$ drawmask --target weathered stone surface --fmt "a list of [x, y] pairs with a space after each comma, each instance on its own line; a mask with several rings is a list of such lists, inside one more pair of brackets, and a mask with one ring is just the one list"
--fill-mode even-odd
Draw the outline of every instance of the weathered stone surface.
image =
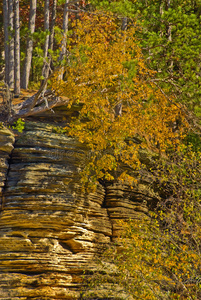
[[147, 213], [148, 215], [148, 210], [149, 202], [154, 202], [157, 197], [159, 196], [152, 191], [148, 189], [145, 185], [141, 184], [136, 185], [132, 190], [129, 185], [122, 185], [117, 183], [112, 185], [111, 185], [106, 188], [106, 197], [105, 204], [107, 208], [108, 214], [112, 224], [113, 233], [112, 234], [112, 239], [113, 241], [118, 237], [121, 230], [120, 226], [118, 224], [118, 220], [127, 219], [137, 219], [144, 218]]
[[5, 187], [5, 183], [7, 178], [7, 175], [9, 167], [8, 160], [11, 153], [14, 147], [13, 145], [15, 140], [14, 133], [2, 125], [0, 125], [0, 200], [1, 198], [0, 206], [2, 206], [4, 200], [3, 191]]
[[6, 153], [10, 154], [13, 149], [13, 145], [15, 140], [14, 135], [10, 130], [3, 126], [0, 126], [0, 151], [6, 152]]
[[[81, 277], [83, 270], [96, 268], [94, 261], [94, 254], [98, 253], [103, 245], [110, 243], [112, 239], [117, 237], [119, 230], [117, 219], [139, 218], [147, 214], [147, 204], [158, 196], [146, 189], [143, 184], [137, 186], [131, 191], [129, 186], [117, 184], [112, 184], [105, 187], [100, 184], [96, 193], [83, 194], [80, 182], [80, 171], [85, 162], [87, 148], [73, 138], [53, 132], [53, 124], [39, 121], [27, 121], [25, 132], [16, 139], [15, 147], [12, 153], [9, 165], [6, 160], [13, 148], [2, 148], [11, 150], [2, 156], [1, 170], [4, 201], [0, 217], [0, 299], [39, 299], [78, 299], [82, 284]], [[13, 133], [5, 134], [0, 132], [0, 141], [13, 144], [14, 140]], [[7, 136], [8, 140], [3, 137]]]

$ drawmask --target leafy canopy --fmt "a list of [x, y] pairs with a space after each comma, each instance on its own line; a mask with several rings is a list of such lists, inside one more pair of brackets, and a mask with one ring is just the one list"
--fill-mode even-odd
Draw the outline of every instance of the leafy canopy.
[[[127, 31], [121, 31], [118, 23], [111, 13], [101, 14], [97, 13], [92, 16], [86, 15], [75, 24], [72, 36], [69, 40], [68, 50], [69, 54], [66, 70], [66, 80], [58, 80], [59, 72], [53, 77], [52, 86], [59, 95], [65, 95], [69, 97], [69, 107], [75, 103], [81, 105], [79, 118], [71, 122], [67, 132], [71, 135], [76, 136], [82, 142], [87, 144], [92, 151], [91, 161], [85, 166], [83, 181], [95, 183], [98, 178], [104, 178], [110, 180], [115, 179], [111, 171], [118, 170], [120, 161], [133, 169], [139, 168], [140, 164], [138, 153], [141, 148], [155, 151], [159, 154], [165, 153], [168, 148], [176, 146], [185, 133], [187, 126], [184, 115], [179, 106], [174, 103], [174, 97], [170, 95], [166, 97], [164, 91], [156, 86], [153, 80], [156, 72], [149, 70], [146, 65], [136, 37], [134, 22]], [[135, 180], [124, 172], [120, 172], [119, 179]], [[115, 114], [116, 105], [122, 105], [122, 116]], [[183, 125], [178, 130], [173, 130], [173, 125], [176, 121]]]
[[151, 0], [144, 0], [140, 1], [132, 0], [122, 0], [100, 1], [92, 0], [91, 3], [99, 8], [106, 9], [115, 13], [121, 18], [127, 16], [129, 22], [129, 18], [135, 18], [138, 26], [136, 33], [138, 37], [149, 68], [157, 71], [157, 84], [161, 87], [165, 88], [167, 92], [174, 93], [179, 102], [183, 103], [191, 110], [195, 112], [198, 117], [200, 117], [200, 96], [201, 78], [200, 74], [201, 62], [201, 28], [200, 24], [201, 12], [201, 0], [177, 0], [171, 1], [163, 0], [159, 1]]

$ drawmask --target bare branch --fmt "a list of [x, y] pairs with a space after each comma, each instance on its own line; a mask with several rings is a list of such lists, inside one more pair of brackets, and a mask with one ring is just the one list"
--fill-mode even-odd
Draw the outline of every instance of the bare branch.
[[[55, 107], [64, 105], [68, 104], [69, 100], [67, 99], [63, 99], [54, 95], [54, 92], [49, 92], [48, 95], [44, 95], [47, 97], [41, 97], [36, 104], [38, 105], [30, 109], [30, 107], [28, 104], [27, 108], [24, 104], [23, 108], [22, 108], [15, 112], [13, 116], [9, 118], [8, 122], [11, 123], [12, 123], [19, 118], [24, 118], [29, 116], [36, 115], [36, 114], [50, 110]], [[35, 95], [31, 97], [26, 101], [32, 101]], [[43, 103], [44, 104], [40, 105], [39, 104]], [[50, 100], [48, 101], [48, 99], [52, 99]]]

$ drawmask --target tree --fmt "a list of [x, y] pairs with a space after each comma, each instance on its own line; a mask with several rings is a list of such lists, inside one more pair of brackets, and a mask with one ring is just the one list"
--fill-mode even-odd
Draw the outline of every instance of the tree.
[[20, 94], [20, 30], [19, 11], [19, 0], [14, 0], [14, 11], [15, 29], [15, 45], [14, 56], [15, 60], [14, 73], [14, 79], [15, 77], [14, 86], [14, 93], [18, 95]]
[[3, 23], [4, 23], [3, 20], [3, 0], [0, 5], [0, 80], [2, 80], [3, 74], [3, 70], [4, 66], [3, 63], [3, 59], [4, 43], [4, 38]]
[[20, 31], [19, 24], [19, 0], [9, 1], [4, 0], [3, 4], [4, 20], [4, 34], [5, 56], [5, 81], [9, 88], [14, 88], [14, 93], [19, 94], [20, 92], [20, 36], [19, 29]]
[[[76, 23], [74, 34], [68, 47], [70, 54], [68, 64], [65, 70], [67, 80], [58, 82], [58, 74], [56, 73], [52, 80], [52, 88], [60, 95], [65, 95], [69, 97], [69, 106], [75, 103], [81, 103], [82, 107], [78, 120], [72, 122], [67, 130], [69, 134], [78, 137], [80, 141], [86, 143], [92, 151], [92, 156], [84, 171], [83, 181], [88, 183], [95, 184], [98, 178], [110, 180], [115, 179], [111, 171], [119, 172], [119, 179], [131, 181], [136, 179], [127, 173], [118, 171], [119, 162], [126, 164], [133, 170], [140, 166], [138, 151], [143, 148], [155, 151], [162, 156], [168, 147], [175, 147], [187, 129], [187, 124], [183, 113], [180, 107], [174, 103], [174, 96], [166, 96], [153, 83], [154, 73], [146, 67], [141, 50], [135, 38], [134, 24], [122, 35], [111, 14], [105, 17], [97, 13], [94, 17], [86, 16]], [[114, 108], [122, 102], [122, 116], [115, 117]], [[182, 125], [179, 130], [173, 131], [171, 126], [178, 118]]]
[[13, 21], [14, 17], [13, 8], [13, 1], [10, 1], [4, 0], [3, 4], [4, 20], [4, 34], [5, 54], [6, 63], [5, 74], [5, 78], [7, 85], [11, 87], [12, 89], [14, 86], [14, 45], [13, 26], [14, 22]]
[[[42, 75], [45, 79], [47, 77], [46, 73], [47, 73], [46, 69], [49, 67], [47, 61], [46, 62], [48, 53], [49, 39], [49, 34], [47, 34], [44, 45], [44, 55], [43, 53], [44, 58], [44, 62], [42, 71]], [[49, 5], [49, 0], [47, 0], [45, 1], [44, 14], [44, 31], [47, 32], [49, 31], [49, 20], [50, 16]]]
[[3, 6], [4, 24], [4, 37], [5, 55], [5, 81], [8, 85], [9, 83], [9, 63], [8, 65], [9, 59], [9, 44], [8, 46], [9, 40], [9, 36], [8, 27], [9, 29], [8, 22], [8, 2], [9, 1], [5, 0], [3, 2]]
[[14, 19], [13, 0], [9, 1], [8, 2], [8, 13], [9, 19], [8, 17], [9, 35], [9, 87], [13, 88], [14, 86], [14, 36], [13, 32], [14, 28]]
[[44, 56], [46, 59], [46, 60], [43, 67], [42, 76], [47, 79], [50, 71], [50, 67], [52, 63], [51, 54], [49, 54], [53, 51], [54, 35], [54, 31], [56, 16], [57, 1], [55, 0], [54, 0], [52, 5], [51, 22], [50, 27], [49, 24], [49, 19], [48, 21], [49, 15], [49, 7], [46, 7], [49, 5], [49, 1], [46, 2], [45, 9], [45, 30], [49, 30], [50, 28], [50, 32], [49, 36], [46, 37], [46, 41], [44, 51]]
[[91, 2], [95, 5], [117, 13], [120, 17], [125, 16], [132, 18], [136, 18], [139, 28], [136, 33], [147, 61], [149, 68], [158, 71], [154, 83], [162, 88], [166, 89], [166, 94], [168, 90], [176, 96], [178, 102], [185, 104], [190, 110], [195, 112], [199, 117], [200, 113], [199, 106], [201, 78], [200, 76], [201, 60], [200, 62], [201, 40], [200, 23], [201, 5], [200, 0], [190, 0], [184, 1], [180, 0], [174, 1], [167, 0], [157, 1], [150, 0], [146, 1], [133, 1], [129, 0], [107, 1], [100, 1], [92, 0]]
[[[59, 61], [63, 61], [67, 56], [66, 46], [67, 44], [67, 37], [69, 18], [68, 8], [69, 4], [69, 0], [65, 0], [64, 12], [63, 23], [63, 36], [61, 44], [61, 51], [59, 59]], [[59, 79], [63, 79], [64, 68], [62, 67], [60, 71]]]
[[21, 84], [21, 86], [23, 89], [27, 89], [29, 80], [31, 65], [32, 56], [33, 46], [33, 38], [32, 36], [35, 30], [36, 9], [36, 6], [37, 0], [30, 0], [30, 6], [29, 25], [29, 35], [27, 39], [27, 43], [25, 59], [23, 73]]
[[[17, 9], [15, 13], [16, 22], [14, 22], [16, 27], [15, 31], [11, 29], [10, 33], [15, 34], [16, 51], [15, 52], [15, 92], [19, 95], [19, 75], [20, 71], [19, 58], [19, 49], [21, 49], [21, 62], [24, 61], [23, 77], [21, 81], [21, 87], [28, 88], [31, 61], [38, 65], [37, 74], [43, 75], [44, 79], [38, 92], [23, 103], [12, 107], [12, 117], [10, 108], [8, 115], [9, 122], [12, 122], [19, 118], [34, 114], [40, 111], [44, 111], [66, 102], [59, 97], [55, 95], [54, 91], [46, 91], [50, 66], [51, 64], [51, 71], [59, 64], [66, 59], [64, 55], [65, 51], [66, 35], [68, 24], [68, 19], [69, 11], [77, 11], [70, 9], [74, 2], [70, 4], [66, 1], [61, 1], [60, 4], [59, 18], [56, 19], [57, 0], [53, 1], [52, 6], [51, 25], [49, 25], [49, 14], [50, 2], [46, 0], [45, 11], [45, 31], [41, 30], [41, 26], [44, 25], [42, 20], [43, 18], [44, 10], [37, 6], [38, 12], [38, 16], [36, 16], [36, 1], [30, 1], [30, 9], [27, 0], [19, 1], [14, 0]], [[8, 20], [9, 15], [8, 6], [8, 1], [3, 1], [4, 15], [5, 49], [7, 49], [5, 53], [6, 81], [9, 87], [9, 69], [9, 49], [11, 49], [10, 44]], [[56, 21], [58, 26], [63, 16], [61, 15], [62, 11], [61, 8], [64, 3], [63, 32], [60, 27], [56, 27], [57, 34], [56, 39], [54, 34]], [[19, 28], [18, 24], [19, 12], [18, 10], [19, 6], [20, 3], [21, 21], [25, 26]], [[21, 29], [21, 34], [20, 45], [19, 43], [19, 29]], [[25, 39], [28, 34], [27, 47], [25, 47]], [[40, 73], [45, 59], [45, 62], [42, 74]], [[27, 20], [29, 21], [29, 25], [26, 26]], [[46, 99], [50, 100], [49, 104], [47, 103]], [[32, 57], [32, 52], [34, 53], [34, 57]], [[37, 5], [41, 4], [40, 0]], [[35, 22], [36, 24], [36, 31], [35, 28]], [[56, 41], [55, 45], [52, 44]]]
[[54, 29], [56, 17], [56, 16], [57, 0], [53, 0], [52, 10], [51, 19], [50, 33], [49, 48], [51, 50], [53, 50], [53, 46], [54, 34]]

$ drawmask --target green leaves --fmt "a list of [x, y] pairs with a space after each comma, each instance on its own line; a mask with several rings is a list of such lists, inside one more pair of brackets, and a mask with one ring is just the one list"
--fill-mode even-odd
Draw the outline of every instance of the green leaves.
[[120, 17], [127, 16], [136, 20], [138, 25], [141, 29], [135, 32], [138, 37], [149, 67], [157, 72], [158, 80], [158, 84], [164, 89], [169, 90], [176, 95], [177, 101], [184, 103], [191, 110], [198, 103], [201, 96], [201, 59], [200, 55], [201, 51], [201, 28], [200, 24], [201, 10], [199, 0], [194, 1], [190, 0], [185, 1], [181, 0], [175, 1], [171, 1], [168, 8], [166, 0], [158, 1], [151, 0], [143, 1], [120, 0], [118, 1], [90, 1], [99, 8], [103, 8], [117, 13]]
[[14, 125], [12, 127], [13, 129], [19, 131], [17, 132], [22, 133], [24, 129], [25, 122], [20, 118], [15, 122], [14, 121]]

